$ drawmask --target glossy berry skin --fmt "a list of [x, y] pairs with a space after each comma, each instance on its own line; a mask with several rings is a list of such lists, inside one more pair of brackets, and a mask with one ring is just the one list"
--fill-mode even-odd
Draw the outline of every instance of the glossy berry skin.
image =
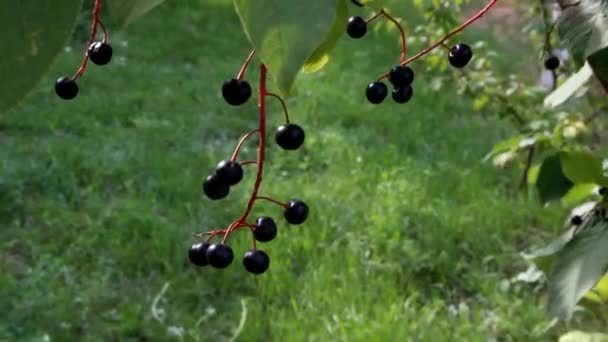
[[544, 65], [546, 69], [551, 70], [556, 70], [560, 65], [560, 60], [557, 56], [551, 55], [551, 56], [547, 58], [544, 62]]
[[358, 16], [352, 16], [348, 19], [347, 28], [347, 34], [352, 38], [358, 39], [362, 37], [366, 34], [367, 30], [367, 23], [362, 17]]
[[607, 188], [605, 187], [600, 187], [598, 190], [598, 194], [602, 196], [606, 195], [607, 191]]
[[577, 215], [575, 215], [571, 217], [571, 224], [576, 226], [580, 225], [583, 221], [581, 217]]
[[366, 90], [366, 96], [369, 102], [373, 104], [379, 104], [384, 100], [388, 93], [388, 88], [383, 82], [377, 81], [369, 84]]
[[79, 89], [77, 83], [72, 79], [68, 77], [60, 77], [56, 82], [54, 88], [57, 95], [61, 98], [65, 100], [70, 100], [76, 97], [78, 93]]
[[222, 87], [222, 94], [225, 100], [228, 104], [236, 106], [244, 104], [251, 97], [252, 91], [250, 84], [247, 81], [234, 78], [230, 80], [225, 81]]
[[216, 173], [219, 179], [231, 186], [235, 185], [241, 181], [243, 177], [243, 170], [241, 165], [237, 162], [230, 160], [224, 160], [217, 164]]
[[110, 44], [102, 42], [94, 42], [89, 46], [88, 50], [88, 54], [90, 59], [94, 64], [99, 65], [104, 65], [108, 64], [111, 60], [113, 52], [113, 50]]
[[243, 261], [244, 266], [247, 271], [254, 274], [261, 274], [265, 272], [269, 267], [270, 263], [270, 259], [268, 255], [264, 251], [260, 250], [252, 250], [247, 252], [244, 256]]
[[268, 242], [272, 240], [276, 237], [277, 233], [277, 229], [276, 224], [272, 218], [268, 217], [259, 217], [256, 221], [256, 223], [254, 232], [254, 236], [257, 241], [264, 242]]
[[208, 265], [208, 262], [206, 254], [207, 250], [210, 245], [209, 243], [197, 243], [193, 244], [189, 250], [189, 258], [191, 262], [195, 265], [200, 266], [204, 266]]
[[472, 58], [473, 54], [472, 49], [467, 44], [459, 43], [451, 48], [448, 54], [448, 58], [451, 65], [457, 68], [462, 68], [467, 65]]
[[230, 188], [228, 183], [223, 180], [215, 173], [208, 176], [203, 183], [203, 190], [206, 196], [210, 199], [214, 200], [218, 200], [226, 197], [229, 193]]
[[411, 67], [398, 65], [390, 69], [389, 76], [388, 75], [389, 80], [393, 86], [398, 87], [408, 86], [411, 85], [414, 79], [414, 73]]
[[207, 249], [206, 255], [208, 263], [213, 267], [220, 269], [225, 268], [231, 264], [234, 258], [234, 255], [231, 247], [227, 245], [223, 244], [211, 244]]
[[299, 148], [303, 143], [305, 139], [305, 133], [303, 129], [299, 126], [295, 124], [290, 123], [279, 126], [275, 134], [275, 140], [277, 144], [281, 147], [286, 150], [295, 150]]
[[397, 88], [393, 88], [392, 93], [392, 97], [395, 102], [400, 103], [407, 103], [411, 98], [413, 94], [413, 88], [409, 85]]
[[288, 207], [284, 211], [284, 216], [287, 221], [291, 224], [299, 224], [303, 223], [306, 219], [308, 215], [309, 211], [309, 207], [302, 201], [298, 200], [292, 200], [288, 203]]

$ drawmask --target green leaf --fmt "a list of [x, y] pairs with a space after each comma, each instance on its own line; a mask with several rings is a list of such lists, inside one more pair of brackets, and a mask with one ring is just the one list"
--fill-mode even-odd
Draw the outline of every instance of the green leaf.
[[504, 152], [516, 150], [522, 140], [527, 137], [524, 135], [518, 135], [509, 138], [506, 140], [501, 141], [495, 144], [492, 149], [483, 159], [485, 161], [499, 154]]
[[559, 154], [556, 153], [545, 158], [541, 165], [536, 183], [536, 187], [539, 194], [540, 200], [544, 203], [553, 200], [559, 199], [567, 193], [572, 188], [573, 184], [563, 173]]
[[604, 48], [595, 52], [588, 57], [587, 61], [593, 70], [593, 73], [603, 86], [606, 91], [608, 91], [608, 48]]
[[561, 199], [563, 205], [568, 207], [580, 202], [584, 200], [593, 194], [597, 186], [592, 183], [584, 183], [582, 184], [577, 184], [572, 187]]
[[[0, 64], [0, 112], [4, 111], [18, 102], [38, 83], [43, 74], [47, 71], [58, 54], [71, 36], [82, 6], [81, 0], [39, 0], [35, 1], [0, 1], [0, 39], [4, 47]], [[52, 84], [48, 84], [48, 90], [52, 89]]]
[[545, 98], [544, 102], [544, 106], [548, 108], [554, 108], [564, 103], [592, 78], [593, 71], [589, 63], [585, 63], [579, 71], [571, 76], [562, 84]]
[[563, 319], [569, 319], [574, 307], [583, 296], [591, 289], [606, 272], [608, 265], [608, 223], [594, 211], [579, 229], [580, 231], [563, 248], [557, 255], [551, 267], [548, 278], [548, 310], [551, 315]]
[[165, 0], [131, 0], [127, 1], [121, 0], [109, 0], [106, 1], [109, 11], [110, 16], [114, 24], [119, 27], [124, 27], [138, 18], [142, 16], [160, 4]]
[[608, 342], [608, 334], [602, 333], [596, 333], [586, 332], [575, 330], [567, 333], [563, 335], [559, 338], [558, 342]]
[[314, 72], [319, 70], [325, 66], [330, 60], [330, 52], [336, 44], [339, 39], [344, 33], [349, 13], [348, 8], [349, 0], [337, 0], [336, 5], [336, 15], [329, 33], [323, 43], [319, 46], [315, 50], [305, 63], [303, 67], [303, 72]]
[[267, 67], [281, 93], [288, 95], [297, 74], [314, 51], [326, 40], [336, 16], [336, 0], [318, 0], [296, 1], [274, 0], [234, 0], [235, 6], [246, 34], [262, 61]]
[[572, 182], [577, 184], [582, 183], [594, 183], [598, 184], [602, 182], [603, 177], [602, 161], [589, 152], [578, 150], [573, 150], [571, 151], [561, 151], [560, 153], [561, 167], [565, 176]]
[[577, 5], [570, 6], [562, 11], [557, 23], [558, 31], [561, 38], [565, 41], [569, 48], [573, 58], [578, 65], [581, 65], [586, 61], [584, 60], [595, 52], [608, 46], [608, 1], [602, 0], [580, 0]]

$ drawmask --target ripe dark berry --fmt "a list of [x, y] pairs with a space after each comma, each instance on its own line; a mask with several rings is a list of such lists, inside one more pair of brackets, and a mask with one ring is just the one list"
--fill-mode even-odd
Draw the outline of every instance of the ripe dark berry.
[[269, 268], [270, 260], [269, 256], [265, 252], [261, 250], [251, 250], [246, 253], [243, 259], [243, 263], [246, 270], [251, 273], [256, 274], [261, 274], [265, 272]]
[[272, 240], [276, 237], [277, 233], [277, 228], [275, 223], [273, 219], [269, 217], [259, 217], [256, 221], [255, 229], [254, 232], [254, 236], [257, 241], [264, 242], [268, 242]]
[[243, 171], [242, 166], [238, 163], [234, 161], [230, 160], [224, 160], [217, 164], [216, 173], [220, 180], [224, 182], [228, 183], [228, 185], [235, 185], [241, 181], [243, 177]]
[[216, 268], [225, 268], [232, 263], [234, 256], [232, 249], [230, 246], [223, 244], [211, 244], [207, 249], [206, 255], [208, 263], [212, 266]]
[[414, 79], [414, 73], [411, 67], [398, 65], [392, 68], [389, 73], [389, 81], [396, 87], [400, 87], [407, 86], [411, 85]]
[[55, 91], [58, 96], [63, 99], [68, 100], [75, 98], [77, 96], [79, 89], [77, 83], [72, 79], [68, 77], [62, 77], [56, 80], [55, 87]]
[[277, 144], [281, 147], [286, 150], [295, 150], [299, 148], [303, 143], [305, 139], [305, 133], [303, 129], [299, 126], [295, 124], [289, 123], [280, 126], [277, 130], [275, 136], [275, 140]]
[[225, 81], [222, 87], [222, 94], [225, 100], [228, 104], [236, 106], [244, 104], [251, 97], [252, 91], [250, 84], [244, 80], [235, 79]]
[[408, 102], [411, 98], [413, 94], [413, 88], [410, 85], [397, 88], [393, 88], [392, 93], [392, 97], [395, 102], [400, 103], [404, 103]]
[[88, 54], [90, 59], [94, 64], [99, 65], [104, 65], [109, 63], [112, 57], [113, 50], [110, 44], [102, 42], [94, 42], [89, 46], [88, 50]]
[[208, 176], [203, 183], [203, 190], [207, 197], [213, 200], [218, 200], [223, 198], [227, 196], [229, 192], [229, 184], [225, 181], [221, 179], [218, 175], [214, 173], [214, 174]]
[[367, 30], [367, 24], [365, 20], [361, 17], [359, 16], [351, 16], [348, 21], [347, 26], [347, 34], [351, 37], [356, 39], [362, 37], [366, 34]]
[[603, 196], [606, 195], [607, 189], [606, 187], [600, 187], [598, 190], [599, 195]]
[[457, 68], [461, 68], [467, 65], [472, 58], [473, 54], [472, 49], [467, 44], [459, 43], [452, 47], [449, 51], [448, 58], [451, 65]]
[[369, 84], [366, 90], [366, 96], [369, 102], [373, 104], [379, 104], [384, 100], [388, 93], [388, 88], [383, 82], [377, 81]]
[[208, 262], [206, 254], [207, 250], [210, 245], [209, 243], [197, 243], [193, 244], [189, 250], [189, 258], [191, 262], [195, 265], [200, 266], [204, 266], [208, 265]]
[[306, 219], [308, 215], [309, 211], [309, 207], [302, 201], [298, 200], [292, 200], [288, 203], [288, 207], [284, 211], [284, 216], [287, 221], [292, 224], [299, 224], [303, 223]]
[[576, 226], [580, 225], [583, 221], [580, 215], [575, 215], [571, 217], [571, 224]]
[[557, 56], [553, 55], [551, 55], [544, 61], [544, 65], [546, 69], [550, 70], [554, 70], [558, 68], [560, 65], [560, 60]]

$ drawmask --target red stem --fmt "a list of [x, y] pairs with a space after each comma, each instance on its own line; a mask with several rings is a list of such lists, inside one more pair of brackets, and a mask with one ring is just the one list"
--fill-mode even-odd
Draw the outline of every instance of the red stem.
[[282, 207], [287, 208], [289, 204], [283, 203], [270, 197], [264, 196], [257, 196], [256, 199], [259, 199], [269, 201], [278, 205]]
[[400, 32], [401, 39], [401, 43], [402, 49], [401, 47], [400, 63], [404, 63], [406, 56], [406, 51], [407, 47], [406, 42], [406, 37], [405, 32], [399, 22], [393, 17], [382, 9], [382, 10], [367, 20], [366, 21], [368, 24], [374, 20], [381, 16], [383, 16], [394, 24]]
[[236, 78], [240, 80], [244, 78], [246, 69], [252, 60], [255, 55], [256, 51], [257, 50], [252, 50], [246, 59], [238, 73], [236, 77]]
[[286, 123], [290, 123], [288, 111], [287, 107], [284, 101], [281, 97], [276, 94], [269, 92], [267, 92], [266, 96], [270, 96], [275, 98], [279, 101], [280, 101], [282, 107], [283, 107]]
[[[85, 52], [85, 55], [80, 67], [72, 78], [74, 80], [82, 76], [86, 70], [89, 58], [88, 50], [89, 46], [93, 43], [97, 32], [97, 27], [100, 23], [99, 17], [99, 13], [101, 9], [102, 4], [102, 0], [95, 0], [94, 7], [92, 13], [93, 19], [91, 27], [91, 31], [89, 37]], [[105, 26], [101, 24], [103, 31], [103, 41], [105, 42], [107, 38], [107, 32]]]
[[[252, 193], [247, 203], [246, 209], [240, 217], [236, 220], [226, 229], [222, 243], [225, 243], [230, 233], [245, 223], [255, 203], [262, 180], [263, 174], [263, 168], [265, 159], [266, 137], [266, 100], [267, 92], [266, 88], [267, 70], [266, 66], [263, 63], [260, 68], [260, 76], [258, 93], [259, 93], [258, 107], [259, 115], [258, 127], [257, 131], [259, 132], [259, 140], [256, 175]], [[255, 245], [255, 238], [254, 240], [254, 247]]]
[[[480, 10], [474, 15], [459, 26], [455, 29], [451, 31], [434, 44], [424, 49], [417, 54], [413, 56], [401, 63], [401, 65], [406, 65], [427, 54], [439, 46], [440, 46], [448, 39], [462, 31], [467, 27], [479, 19], [496, 4], [498, 0], [490, 0], [485, 7]], [[387, 78], [389, 73], [382, 75], [379, 79]]]
[[254, 134], [260, 131], [258, 130], [260, 129], [257, 129], [250, 131], [243, 136], [238, 143], [232, 155], [230, 160], [232, 161], [236, 160], [245, 141], [251, 137]]

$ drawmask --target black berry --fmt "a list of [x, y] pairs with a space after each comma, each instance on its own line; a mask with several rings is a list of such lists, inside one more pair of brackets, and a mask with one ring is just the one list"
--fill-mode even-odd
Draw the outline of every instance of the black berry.
[[459, 43], [452, 47], [449, 51], [448, 58], [451, 65], [457, 68], [462, 68], [467, 65], [472, 58], [473, 54], [472, 49], [467, 44]]
[[88, 50], [88, 54], [90, 59], [94, 64], [99, 65], [104, 65], [109, 63], [112, 57], [113, 50], [110, 44], [102, 42], [94, 42], [89, 46]]
[[558, 68], [560, 65], [560, 60], [557, 56], [553, 55], [551, 55], [544, 61], [544, 65], [546, 69], [550, 70], [554, 70]]
[[229, 192], [229, 184], [225, 181], [220, 178], [216, 173], [208, 176], [203, 183], [203, 190], [207, 197], [213, 200], [218, 200], [223, 198], [227, 196]]
[[603, 196], [606, 195], [607, 189], [606, 187], [600, 187], [598, 190], [599, 195]]
[[243, 259], [243, 263], [246, 270], [251, 273], [256, 274], [261, 274], [265, 272], [269, 268], [270, 260], [269, 256], [265, 252], [261, 250], [251, 250], [246, 253]]
[[350, 37], [355, 38], [360, 38], [364, 36], [366, 34], [367, 30], [367, 24], [365, 20], [361, 17], [359, 16], [351, 16], [348, 21], [347, 26], [347, 33]]
[[77, 83], [72, 79], [68, 77], [62, 77], [56, 80], [55, 87], [55, 91], [58, 96], [63, 99], [68, 100], [75, 98], [77, 96], [79, 89]]
[[287, 221], [292, 224], [299, 224], [303, 223], [306, 219], [308, 215], [309, 211], [309, 207], [302, 201], [298, 200], [292, 200], [288, 203], [288, 207], [284, 211], [284, 216]]
[[232, 263], [234, 256], [232, 249], [230, 246], [223, 244], [211, 244], [207, 249], [206, 255], [208, 263], [212, 266], [216, 268], [225, 268]]
[[384, 100], [388, 93], [388, 88], [383, 82], [377, 81], [369, 84], [366, 89], [366, 96], [369, 102], [373, 104], [379, 104]]
[[251, 97], [252, 91], [250, 84], [244, 80], [235, 79], [225, 81], [222, 87], [222, 94], [225, 100], [228, 104], [236, 106], [244, 104]]
[[411, 98], [413, 94], [413, 88], [409, 85], [405, 86], [404, 86], [397, 88], [393, 88], [392, 95], [393, 100], [398, 103], [404, 103], [408, 102]]
[[234, 161], [230, 160], [224, 160], [217, 164], [216, 173], [220, 180], [224, 182], [228, 183], [228, 185], [235, 185], [241, 181], [243, 177], [243, 171], [242, 166], [238, 163]]
[[299, 148], [303, 143], [305, 139], [305, 133], [303, 129], [299, 126], [295, 124], [289, 123], [280, 126], [277, 130], [275, 136], [275, 140], [277, 144], [281, 147], [286, 150], [295, 150]]
[[411, 67], [398, 65], [392, 68], [389, 73], [389, 81], [396, 87], [401, 87], [411, 85], [414, 79], [414, 73]]
[[264, 242], [268, 242], [272, 240], [276, 237], [277, 233], [277, 228], [275, 223], [273, 219], [269, 217], [259, 217], [256, 221], [255, 229], [254, 232], [254, 236], [257, 241]]
[[208, 265], [208, 262], [206, 254], [207, 250], [210, 245], [209, 243], [197, 243], [193, 244], [189, 250], [189, 258], [191, 262], [195, 265], [200, 266], [204, 266]]
[[575, 215], [571, 217], [571, 224], [576, 226], [580, 225], [583, 221], [580, 215]]

